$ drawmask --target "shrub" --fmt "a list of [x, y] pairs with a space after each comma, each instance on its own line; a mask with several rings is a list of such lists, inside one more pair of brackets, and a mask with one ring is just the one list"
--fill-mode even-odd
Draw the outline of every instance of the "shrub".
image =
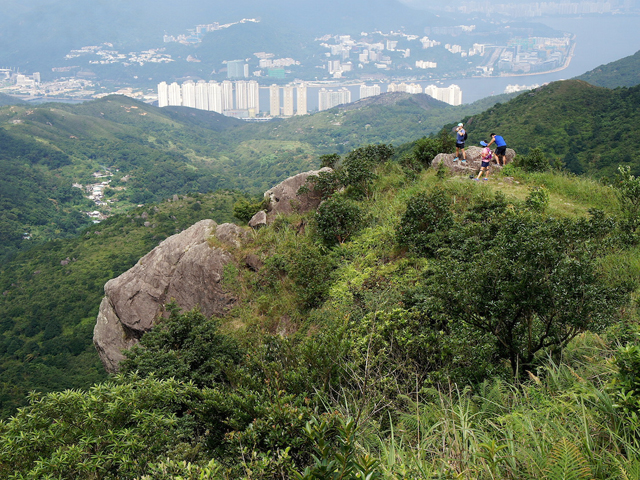
[[233, 215], [239, 220], [244, 222], [248, 222], [256, 213], [264, 208], [264, 202], [262, 201], [255, 203], [253, 203], [246, 199], [241, 199], [234, 204], [233, 211]]
[[400, 245], [407, 246], [420, 255], [432, 255], [442, 243], [449, 227], [453, 224], [453, 215], [450, 209], [451, 200], [446, 193], [440, 190], [428, 193], [421, 193], [410, 199], [397, 232], [397, 240]]
[[309, 309], [319, 306], [324, 300], [328, 291], [330, 278], [335, 266], [335, 262], [323, 247], [312, 244], [302, 243], [295, 252], [291, 256], [290, 261], [287, 266], [287, 271], [288, 275], [294, 283], [294, 289], [299, 298], [302, 308]]
[[633, 344], [629, 344], [623, 347], [619, 347], [615, 357], [615, 364], [618, 368], [618, 372], [609, 386], [609, 390], [615, 400], [616, 407], [630, 423], [635, 431], [640, 425], [640, 346]]
[[363, 221], [362, 209], [353, 201], [346, 199], [342, 196], [334, 196], [321, 204], [317, 210], [315, 217], [318, 232], [324, 243], [328, 245], [333, 245], [337, 243], [343, 243], [361, 228]]
[[635, 232], [640, 224], [640, 177], [633, 176], [630, 172], [630, 167], [621, 165], [618, 169], [618, 173], [615, 185], [614, 184], [624, 219], [630, 231]]
[[531, 210], [537, 212], [544, 212], [547, 208], [549, 204], [549, 191], [543, 186], [538, 187], [531, 187], [529, 190], [529, 194], [526, 199], [525, 202], [526, 207]]
[[167, 306], [170, 312], [169, 318], [163, 320], [153, 329], [142, 337], [140, 344], [124, 352], [127, 358], [120, 365], [122, 373], [135, 372], [145, 377], [151, 375], [163, 379], [175, 378], [185, 381], [193, 381], [197, 386], [213, 385], [227, 380], [227, 371], [240, 362], [243, 353], [236, 341], [229, 336], [219, 333], [219, 320], [207, 318], [196, 309], [182, 314], [174, 303]]
[[546, 171], [550, 169], [549, 161], [540, 148], [533, 148], [527, 155], [523, 157], [518, 157], [515, 165], [521, 168], [527, 172], [541, 172]]
[[334, 153], [332, 154], [328, 154], [320, 156], [321, 165], [320, 163], [321, 168], [328, 167], [333, 169], [336, 167], [340, 160], [340, 156], [338, 154]]

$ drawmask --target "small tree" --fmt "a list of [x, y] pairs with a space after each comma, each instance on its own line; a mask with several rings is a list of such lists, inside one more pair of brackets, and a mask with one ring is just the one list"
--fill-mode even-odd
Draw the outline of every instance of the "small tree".
[[626, 301], [628, 287], [610, 287], [598, 276], [594, 254], [585, 247], [582, 226], [566, 221], [544, 220], [527, 212], [502, 216], [491, 229], [497, 233], [479, 240], [477, 250], [468, 242], [465, 246], [465, 252], [454, 252], [434, 268], [429, 285], [435, 308], [455, 328], [455, 322], [463, 322], [480, 332], [492, 335], [496, 340], [500, 357], [508, 359], [515, 376], [533, 367], [537, 355], [542, 351], [553, 352], [561, 349], [580, 332], [587, 330], [600, 331], [614, 320], [618, 308]]
[[409, 200], [406, 210], [401, 220], [396, 236], [399, 245], [407, 246], [420, 255], [432, 255], [442, 242], [442, 237], [446, 235], [448, 229], [453, 223], [453, 215], [451, 211], [451, 200], [446, 193], [441, 190], [426, 193], [420, 193]]
[[351, 187], [355, 194], [359, 196], [369, 196], [372, 183], [377, 177], [375, 170], [376, 166], [388, 161], [392, 156], [394, 152], [393, 146], [382, 144], [380, 145], [369, 145], [355, 149], [348, 154], [344, 160], [343, 165], [343, 173], [344, 183], [346, 187]]
[[333, 245], [336, 243], [343, 243], [351, 236], [361, 228], [363, 217], [360, 207], [354, 202], [344, 198], [338, 195], [331, 198], [322, 203], [317, 210], [315, 217], [318, 231], [324, 243], [328, 245]]
[[321, 168], [328, 167], [333, 169], [337, 166], [340, 160], [340, 155], [339, 155], [335, 153], [331, 154], [327, 154], [320, 156], [321, 164]]
[[550, 165], [549, 161], [540, 148], [536, 147], [529, 152], [526, 156], [522, 157], [518, 157], [517, 166], [528, 172], [541, 172], [546, 171], [550, 169]]
[[618, 173], [615, 185], [618, 199], [620, 203], [621, 211], [629, 229], [634, 233], [640, 224], [640, 177], [633, 176], [630, 172], [630, 167], [621, 165], [618, 169]]

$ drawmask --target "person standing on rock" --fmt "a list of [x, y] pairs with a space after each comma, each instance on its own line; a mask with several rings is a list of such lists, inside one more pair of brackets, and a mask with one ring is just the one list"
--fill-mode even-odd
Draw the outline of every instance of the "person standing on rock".
[[463, 125], [463, 123], [459, 123], [455, 130], [457, 135], [456, 142], [456, 155], [452, 162], [456, 162], [458, 160], [460, 155], [460, 150], [462, 153], [462, 159], [461, 163], [466, 163], [466, 153], [464, 148], [467, 135]]
[[497, 158], [498, 165], [503, 166], [506, 164], [506, 152], [507, 146], [506, 142], [501, 135], [496, 135], [494, 132], [489, 135], [493, 138], [491, 140], [487, 146], [489, 146], [495, 142], [496, 146], [495, 154]]

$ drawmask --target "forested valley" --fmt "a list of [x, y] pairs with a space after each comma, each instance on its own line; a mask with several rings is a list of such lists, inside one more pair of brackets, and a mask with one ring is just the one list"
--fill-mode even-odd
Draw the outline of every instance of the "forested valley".
[[[390, 108], [370, 104], [357, 111], [340, 107], [317, 116], [256, 126], [236, 124], [185, 127], [190, 112], [161, 113], [132, 101], [112, 98], [78, 107], [51, 107], [49, 119], [5, 128], [13, 142], [27, 138], [19, 156], [36, 171], [89, 172], [111, 151], [111, 164], [134, 176], [153, 165], [184, 166], [141, 201], [95, 226], [72, 225], [79, 233], [15, 254], [0, 267], [0, 377], [3, 420], [0, 424], [0, 476], [7, 478], [256, 479], [460, 479], [630, 479], [640, 477], [638, 425], [640, 372], [638, 333], [640, 186], [637, 162], [621, 151], [635, 146], [635, 137], [621, 144], [613, 137], [631, 126], [637, 110], [637, 87], [608, 90], [574, 80], [549, 85], [473, 114], [401, 98]], [[247, 241], [239, 248], [226, 247], [236, 261], [226, 267], [222, 285], [240, 299], [226, 315], [213, 318], [169, 304], [169, 315], [128, 352], [118, 374], [106, 376], [90, 342], [104, 283], [128, 269], [162, 240], [204, 218], [243, 225], [262, 207], [260, 193], [286, 176], [322, 165], [334, 167], [309, 182], [325, 196], [317, 211], [282, 216], [259, 230], [247, 228]], [[497, 130], [517, 152], [516, 160], [482, 183], [429, 164], [437, 154], [455, 151], [451, 129], [460, 120], [468, 127], [470, 146]], [[79, 141], [47, 130], [65, 116], [84, 124], [86, 118], [119, 117], [119, 123], [96, 120], [106, 140]], [[417, 131], [415, 115], [433, 108], [430, 131]], [[29, 145], [27, 131], [48, 132], [48, 141]], [[246, 268], [240, 260], [251, 253], [263, 262], [260, 269]], [[254, 173], [244, 190], [232, 165]], [[170, 192], [189, 175], [196, 175], [186, 191]], [[112, 147], [124, 139], [130, 152], [144, 152], [126, 156]], [[101, 152], [94, 165], [82, 166], [92, 151]], [[153, 131], [146, 122], [141, 137], [136, 129], [155, 114]], [[360, 128], [376, 120], [390, 128]], [[319, 122], [340, 123], [341, 134]], [[252, 162], [267, 158], [264, 174]]]

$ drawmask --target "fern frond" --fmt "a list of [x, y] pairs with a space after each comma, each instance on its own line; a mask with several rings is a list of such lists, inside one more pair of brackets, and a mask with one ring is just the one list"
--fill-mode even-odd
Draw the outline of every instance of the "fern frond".
[[590, 480], [592, 477], [591, 470], [586, 459], [577, 446], [563, 437], [554, 447], [548, 456], [547, 465], [544, 472], [546, 480]]

